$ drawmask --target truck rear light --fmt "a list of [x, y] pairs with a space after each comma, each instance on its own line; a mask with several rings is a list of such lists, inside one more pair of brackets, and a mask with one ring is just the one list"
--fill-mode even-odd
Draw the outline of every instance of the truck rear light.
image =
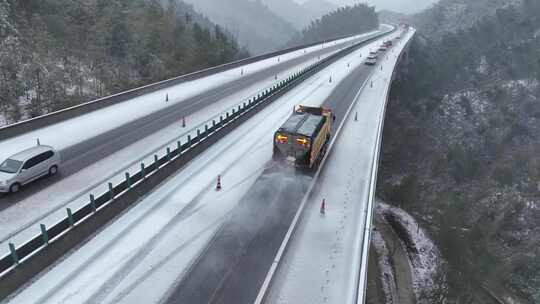
[[303, 146], [308, 147], [309, 145], [309, 140], [305, 138], [297, 138], [296, 141], [298, 144]]
[[289, 143], [288, 142], [288, 137], [285, 135], [281, 134], [277, 134], [276, 137], [276, 142], [283, 144]]

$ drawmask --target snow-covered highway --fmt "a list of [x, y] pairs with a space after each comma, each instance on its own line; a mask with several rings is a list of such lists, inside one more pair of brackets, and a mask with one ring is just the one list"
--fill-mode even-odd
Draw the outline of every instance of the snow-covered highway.
[[[354, 38], [312, 47], [290, 53], [251, 64], [149, 94], [44, 128], [40, 129], [0, 142], [2, 159], [18, 151], [34, 144], [38, 137], [43, 144], [52, 145], [63, 152], [64, 164], [61, 177], [40, 180], [17, 194], [0, 195], [0, 254], [8, 254], [7, 241], [19, 245], [39, 233], [39, 222], [49, 226], [65, 217], [65, 207], [75, 210], [87, 202], [89, 193], [98, 194], [105, 192], [109, 181], [116, 183], [124, 178], [124, 173], [138, 169], [140, 161], [151, 163], [155, 149], [173, 140], [193, 134], [195, 127], [251, 97], [272, 84], [279, 80], [317, 60], [334, 53], [344, 46], [373, 34], [369, 33]], [[181, 119], [186, 116], [187, 128], [181, 128]], [[170, 101], [165, 101], [167, 95]]]
[[[350, 262], [354, 262], [358, 240], [359, 230], [363, 231], [361, 211], [343, 220], [342, 213], [330, 210], [326, 220], [327, 229], [315, 222], [321, 220], [317, 213], [317, 200], [327, 195], [337, 202], [342, 200], [343, 189], [332, 187], [337, 180], [335, 171], [350, 169], [348, 182], [359, 182], [354, 186], [348, 186], [352, 197], [363, 197], [354, 203], [350, 200], [351, 210], [364, 211], [367, 205], [370, 177], [369, 164], [373, 162], [377, 134], [392, 70], [398, 53], [397, 48], [375, 68], [364, 66], [363, 61], [369, 51], [380, 46], [381, 38], [340, 59], [271, 104], [211, 147], [171, 178], [83, 245], [72, 252], [6, 301], [10, 303], [159, 303], [165, 301], [174, 302], [187, 273], [192, 271], [202, 253], [209, 248], [207, 243], [214, 237], [242, 199], [259, 180], [262, 173], [271, 168], [272, 134], [288, 117], [293, 105], [326, 105], [335, 108], [339, 124], [343, 121], [343, 134], [336, 138], [335, 146], [345, 140], [350, 144], [337, 147], [330, 155], [320, 180], [323, 184], [305, 205], [305, 220], [300, 221], [297, 235], [292, 238], [290, 248], [285, 254], [284, 261], [294, 266], [288, 271], [284, 266], [279, 268], [269, 296], [278, 302], [283, 298], [288, 303], [305, 303], [293, 299], [316, 299], [308, 303], [318, 303], [319, 294], [309, 294], [312, 290], [301, 291], [294, 287], [311, 283], [301, 281], [301, 273], [313, 273], [312, 281], [319, 280], [326, 275], [326, 268], [306, 269], [306, 255], [316, 249], [323, 260], [334, 248], [334, 236], [322, 237], [330, 242], [313, 242], [314, 235], [332, 233], [345, 221], [352, 230], [338, 241], [344, 258], [338, 267], [349, 268], [342, 281], [355, 276]], [[91, 166], [94, 180], [98, 172], [112, 172], [111, 164], [116, 164], [121, 169], [179, 135], [178, 114], [174, 123], [162, 127], [157, 136], [116, 151], [105, 164], [97, 163]], [[258, 80], [233, 91], [203, 109], [192, 110], [187, 123], [191, 126], [204, 122], [250, 96], [274, 81], [273, 70]], [[310, 177], [299, 177], [286, 172], [274, 172], [276, 180], [310, 184]], [[93, 176], [89, 175], [73, 182], [80, 187], [65, 197], [87, 192], [88, 180]], [[333, 303], [346, 303], [334, 294], [350, 287], [350, 283], [337, 286], [332, 292]], [[286, 74], [314, 60], [310, 58], [282, 69], [281, 73]], [[256, 296], [263, 280], [246, 277], [252, 281], [250, 293]], [[215, 179], [218, 174], [222, 174], [224, 191], [214, 192]], [[283, 236], [276, 235], [277, 243], [268, 241], [270, 245], [277, 245], [270, 254], [269, 268]], [[352, 122], [351, 115], [345, 115], [354, 101], [352, 112], [358, 112], [360, 122]], [[215, 301], [226, 303], [227, 295], [216, 291]], [[181, 98], [169, 90], [170, 103], [180, 103]], [[358, 149], [358, 154], [351, 158], [359, 160], [352, 168], [350, 158], [352, 149]], [[374, 79], [374, 87], [362, 87], [369, 79]], [[48, 194], [56, 199], [58, 189]], [[282, 224], [289, 227], [285, 216]], [[74, 178], [80, 173], [73, 173], [70, 178]]]

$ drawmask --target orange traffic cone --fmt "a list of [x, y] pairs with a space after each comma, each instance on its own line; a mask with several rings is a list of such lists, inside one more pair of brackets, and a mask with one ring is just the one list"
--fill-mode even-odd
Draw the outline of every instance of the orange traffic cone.
[[221, 177], [222, 176], [218, 175], [217, 180], [216, 191], [220, 191], [222, 188], [221, 181]]
[[325, 215], [325, 199], [323, 199], [320, 207], [320, 213], [321, 215]]

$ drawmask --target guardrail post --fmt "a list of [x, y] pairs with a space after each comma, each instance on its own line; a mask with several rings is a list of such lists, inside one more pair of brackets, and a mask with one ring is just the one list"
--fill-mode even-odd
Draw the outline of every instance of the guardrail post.
[[125, 174], [126, 181], [129, 189], [133, 188], [132, 187], [132, 183], [131, 180], [130, 175], [127, 171]]
[[201, 130], [197, 129], [197, 137], [201, 136], [200, 135], [200, 131]]
[[89, 195], [90, 199], [90, 204], [92, 209], [92, 213], [93, 212], [95, 213], [97, 209], [96, 207], [94, 195], [92, 194]]
[[209, 132], [208, 131], [208, 126], [209, 125], [205, 124], [205, 133]]
[[236, 111], [240, 112], [241, 111], [241, 107], [242, 106], [238, 105], [238, 110]]
[[172, 158], [171, 156], [171, 152], [170, 147], [168, 147], [166, 148], [167, 158], [169, 162], [170, 162]]
[[68, 217], [68, 220], [71, 228], [72, 227], [74, 226], [74, 219], [72, 214], [72, 210], [70, 208], [66, 208], [67, 213]]
[[158, 155], [156, 154], [154, 154], [154, 162], [156, 166], [156, 169], [159, 168], [159, 162]]
[[49, 243], [49, 239], [47, 230], [45, 225], [44, 224], [40, 224], [41, 231], [43, 240], [43, 241], [47, 246]]
[[181, 141], [179, 140], [177, 141], [177, 145], [178, 155], [182, 154], [181, 153], [182, 149]]
[[191, 145], [191, 135], [188, 135], [187, 138], [187, 142], [189, 148]]
[[110, 181], [108, 184], [110, 199], [110, 200], [114, 200], [114, 195], [115, 197], [113, 185]]
[[9, 246], [12, 258], [15, 265], [19, 265], [20, 261], [16, 251], [15, 245], [13, 243], [9, 243]]
[[213, 118], [212, 123], [212, 127], [215, 127], [216, 126], [216, 122]]
[[220, 117], [219, 124], [222, 125], [223, 123], [223, 117], [221, 114]]

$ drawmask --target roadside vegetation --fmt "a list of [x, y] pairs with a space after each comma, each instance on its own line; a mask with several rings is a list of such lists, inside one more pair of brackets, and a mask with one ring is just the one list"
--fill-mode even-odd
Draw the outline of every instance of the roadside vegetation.
[[497, 9], [494, 14], [482, 18], [469, 28], [445, 33], [436, 39], [425, 34], [421, 27], [411, 46], [408, 60], [401, 67], [393, 87], [385, 124], [378, 188], [378, 195], [385, 200], [393, 202], [414, 216], [430, 234], [441, 251], [448, 267], [449, 301], [463, 303], [483, 303], [480, 299], [485, 288], [519, 299], [527, 303], [540, 303], [540, 115], [540, 2], [531, 0], [526, 0], [518, 4]]
[[105, 0], [77, 1], [46, 0], [40, 1], [0, 0], [0, 119], [0, 125], [43, 114], [104, 96], [247, 56], [247, 52], [241, 50], [229, 34], [197, 13], [189, 6], [180, 1], [136, 0], [109, 1]]

